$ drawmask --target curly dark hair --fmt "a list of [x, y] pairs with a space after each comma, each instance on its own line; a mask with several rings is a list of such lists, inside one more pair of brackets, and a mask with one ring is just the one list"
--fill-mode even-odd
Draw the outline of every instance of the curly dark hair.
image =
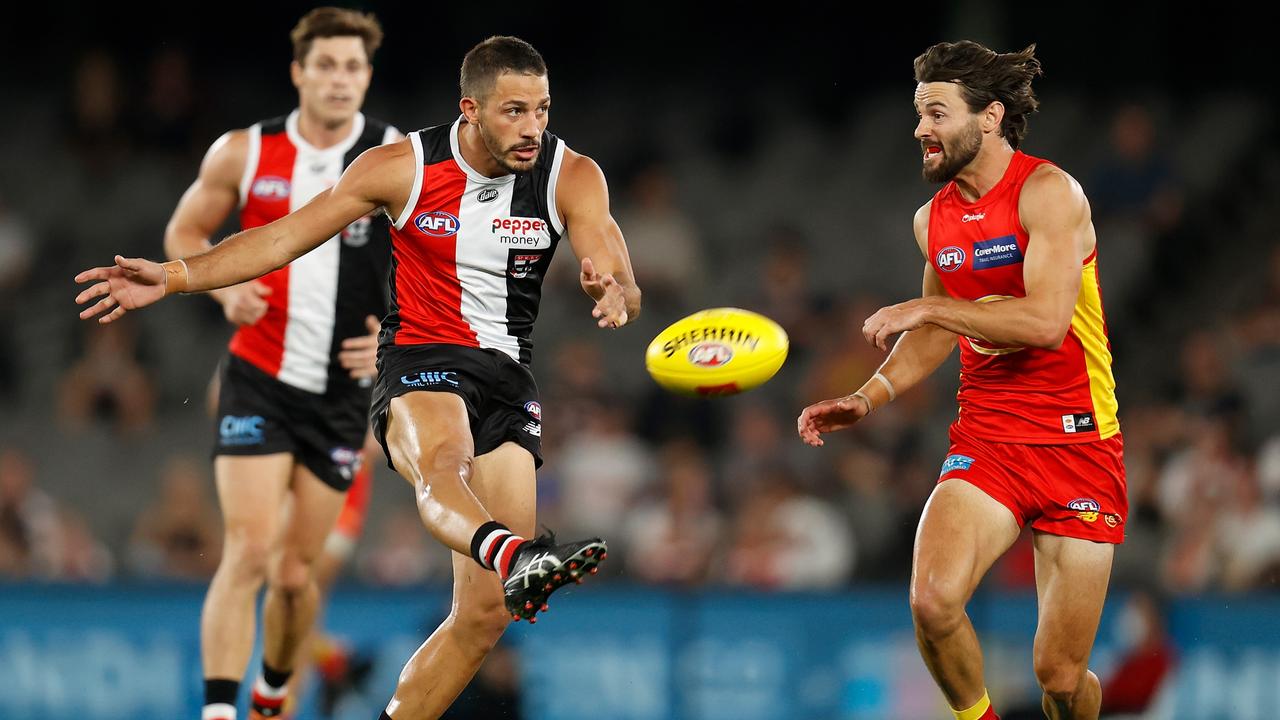
[[915, 80], [920, 83], [939, 82], [957, 82], [960, 86], [962, 95], [971, 112], [978, 112], [996, 100], [1004, 105], [1005, 113], [1001, 126], [1001, 134], [1014, 150], [1018, 149], [1027, 132], [1027, 117], [1038, 110], [1039, 103], [1031, 87], [1032, 78], [1042, 74], [1041, 64], [1035, 56], [1035, 44], [1015, 53], [997, 53], [978, 43], [966, 40], [952, 43], [946, 42], [931, 46], [914, 61]]

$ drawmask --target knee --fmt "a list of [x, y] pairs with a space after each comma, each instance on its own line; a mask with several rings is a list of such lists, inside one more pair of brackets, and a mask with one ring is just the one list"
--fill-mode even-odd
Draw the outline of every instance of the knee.
[[452, 619], [456, 631], [463, 645], [471, 650], [480, 654], [487, 654], [497, 643], [511, 622], [511, 616], [506, 610], [501, 597], [479, 602], [474, 602], [459, 606], [454, 612]]
[[269, 580], [272, 589], [290, 595], [296, 595], [304, 592], [310, 587], [313, 581], [314, 563], [293, 553], [285, 552], [272, 571]]
[[910, 604], [914, 625], [927, 637], [945, 637], [955, 631], [963, 622], [965, 611], [963, 594], [954, 589], [939, 584], [915, 586], [911, 587]]
[[220, 567], [242, 581], [262, 582], [266, 577], [271, 546], [270, 540], [265, 533], [243, 528], [227, 528]]
[[1039, 685], [1044, 693], [1055, 700], [1066, 702], [1074, 697], [1081, 687], [1086, 671], [1085, 664], [1060, 654], [1045, 652], [1036, 654], [1034, 662], [1034, 671]]

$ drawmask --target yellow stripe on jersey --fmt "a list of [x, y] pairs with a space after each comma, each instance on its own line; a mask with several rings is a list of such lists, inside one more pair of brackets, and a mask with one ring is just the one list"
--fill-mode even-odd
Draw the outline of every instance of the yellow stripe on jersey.
[[1096, 423], [1100, 439], [1106, 439], [1119, 433], [1118, 405], [1115, 395], [1115, 382], [1111, 369], [1112, 357], [1105, 332], [1096, 256], [1082, 268], [1082, 282], [1071, 323], [1072, 330], [1082, 344]]

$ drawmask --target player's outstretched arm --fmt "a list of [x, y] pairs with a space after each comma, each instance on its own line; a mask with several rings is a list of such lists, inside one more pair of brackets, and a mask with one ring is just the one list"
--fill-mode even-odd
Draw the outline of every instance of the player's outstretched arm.
[[[875, 374], [850, 395], [822, 401], [806, 407], [797, 420], [797, 430], [803, 442], [817, 448], [823, 445], [821, 434], [847, 429], [876, 409], [891, 402], [897, 394], [916, 385], [940, 366], [956, 347], [957, 334], [937, 326], [924, 325], [903, 333], [888, 357]], [[946, 298], [946, 293], [934, 269], [926, 261], [922, 284], [922, 298]], [[927, 236], [930, 204], [925, 204], [916, 214], [913, 221], [913, 230], [923, 253], [927, 256]]]
[[206, 291], [250, 280], [285, 265], [329, 239], [347, 225], [381, 207], [402, 208], [414, 179], [414, 155], [405, 141], [368, 150], [353, 162], [334, 187], [320, 194], [302, 208], [271, 223], [236, 234], [201, 254], [161, 264], [143, 259], [128, 259], [116, 256], [115, 265], [88, 270], [76, 275], [76, 283], [95, 282], [77, 296], [76, 303], [97, 302], [80, 313], [82, 320], [97, 316], [100, 322], [111, 322], [130, 310], [147, 306], [172, 293]]
[[563, 218], [570, 243], [581, 264], [580, 283], [583, 289], [596, 303], [592, 313], [600, 328], [618, 328], [636, 319], [640, 314], [641, 292], [636, 284], [624, 238], [610, 211], [607, 183], [599, 166], [590, 158], [566, 149], [557, 188], [556, 201]]

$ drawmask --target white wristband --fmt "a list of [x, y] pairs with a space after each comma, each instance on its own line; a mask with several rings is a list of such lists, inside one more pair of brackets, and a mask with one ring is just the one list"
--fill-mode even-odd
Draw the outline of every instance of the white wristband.
[[888, 393], [890, 403], [891, 402], [896, 399], [896, 392], [894, 387], [890, 381], [885, 376], [879, 372], [872, 375], [872, 379], [880, 381], [884, 386]]
[[867, 414], [869, 414], [876, 408], [872, 400], [860, 390], [855, 392], [850, 396], [862, 399], [867, 407]]

